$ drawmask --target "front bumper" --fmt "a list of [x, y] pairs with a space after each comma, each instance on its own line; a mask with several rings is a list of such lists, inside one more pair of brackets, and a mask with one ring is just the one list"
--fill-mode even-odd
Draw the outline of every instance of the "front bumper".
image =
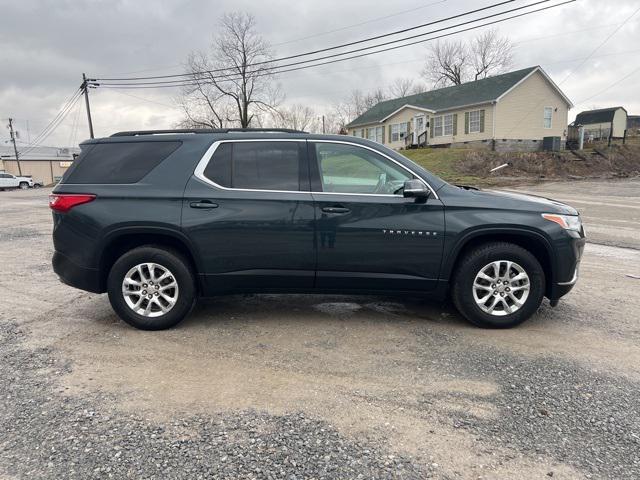
[[102, 293], [103, 291], [98, 270], [81, 266], [75, 263], [66, 256], [55, 250], [52, 261], [53, 269], [63, 283], [76, 288], [94, 293]]
[[586, 238], [582, 235], [570, 238], [563, 246], [558, 253], [558, 264], [556, 269], [557, 275], [551, 291], [550, 299], [552, 306], [557, 305], [559, 299], [570, 292], [578, 281], [579, 276], [580, 262], [583, 254]]

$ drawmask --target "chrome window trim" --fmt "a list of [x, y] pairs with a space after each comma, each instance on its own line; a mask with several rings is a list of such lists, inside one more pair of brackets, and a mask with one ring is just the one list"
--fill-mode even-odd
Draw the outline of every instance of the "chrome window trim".
[[204, 172], [208, 164], [211, 160], [218, 147], [223, 143], [256, 142], [263, 142], [267, 141], [272, 142], [305, 142], [306, 145], [306, 139], [272, 139], [227, 139], [214, 142], [207, 150], [199, 162], [194, 172], [194, 176], [205, 183], [213, 186], [219, 189], [229, 191], [261, 192], [276, 193], [303, 194], [310, 194], [310, 191], [290, 190], [250, 189], [225, 187], [216, 183], [205, 176]]
[[434, 199], [439, 199], [438, 195], [428, 182], [420, 175], [391, 157], [371, 147], [352, 142], [340, 140], [306, 139], [282, 139], [261, 138], [257, 139], [231, 139], [219, 140], [215, 142], [209, 147], [200, 160], [195, 168], [194, 175], [199, 180], [222, 190], [231, 191], [261, 192], [274, 193], [304, 194], [325, 195], [343, 195], [356, 196], [383, 197], [404, 198], [402, 195], [386, 194], [349, 193], [329, 192], [303, 191], [284, 190], [252, 189], [225, 187], [207, 178], [204, 174], [206, 168], [220, 144], [225, 143], [254, 142], [306, 142], [344, 144], [369, 150], [391, 161], [423, 182], [429, 189]]

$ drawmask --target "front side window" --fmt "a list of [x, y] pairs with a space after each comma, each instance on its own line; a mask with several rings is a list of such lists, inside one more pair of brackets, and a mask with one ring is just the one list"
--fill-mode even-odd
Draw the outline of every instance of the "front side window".
[[551, 107], [545, 107], [544, 110], [544, 128], [546, 129], [550, 129], [552, 128], [552, 124], [553, 108]]
[[218, 185], [229, 188], [259, 190], [300, 191], [301, 156], [300, 151], [302, 147], [296, 142], [260, 142], [229, 142], [220, 144], [203, 172], [205, 177]]
[[402, 139], [406, 136], [407, 132], [407, 124], [404, 122], [391, 125], [391, 141], [396, 142]]
[[410, 172], [388, 159], [370, 150], [356, 146], [330, 143], [315, 143], [315, 150], [323, 192], [344, 193], [377, 194], [399, 194], [406, 180], [415, 178]]

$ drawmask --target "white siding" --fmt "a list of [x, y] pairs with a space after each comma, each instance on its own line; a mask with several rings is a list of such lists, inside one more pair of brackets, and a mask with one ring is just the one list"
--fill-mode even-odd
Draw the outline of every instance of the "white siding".
[[[496, 139], [516, 139], [539, 140], [547, 136], [556, 136], [565, 137], [568, 120], [568, 104], [560, 94], [546, 79], [540, 72], [536, 72], [511, 91], [496, 104]], [[545, 107], [552, 107], [552, 129], [544, 128], [544, 113]]]

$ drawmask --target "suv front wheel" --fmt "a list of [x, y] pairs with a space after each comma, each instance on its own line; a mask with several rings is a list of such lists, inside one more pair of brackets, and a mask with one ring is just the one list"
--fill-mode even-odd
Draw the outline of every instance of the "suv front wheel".
[[545, 288], [545, 275], [540, 263], [529, 251], [515, 244], [499, 242], [485, 244], [472, 250], [462, 259], [454, 274], [452, 293], [453, 302], [460, 313], [471, 322], [478, 326], [486, 328], [510, 328], [522, 323], [537, 311], [543, 299]]
[[162, 247], [142, 246], [125, 253], [115, 262], [108, 276], [107, 287], [110, 303], [122, 320], [137, 328], [145, 330], [160, 330], [170, 328], [179, 323], [191, 310], [195, 302], [196, 294], [195, 281], [188, 260], [179, 252]]

